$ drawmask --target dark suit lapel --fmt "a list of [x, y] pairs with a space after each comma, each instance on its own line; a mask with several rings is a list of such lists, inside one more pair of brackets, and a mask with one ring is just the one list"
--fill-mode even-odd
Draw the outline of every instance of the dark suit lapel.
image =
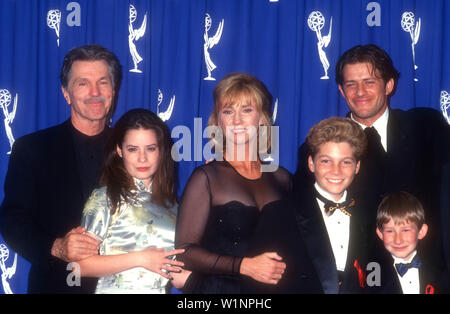
[[333, 254], [326, 227], [320, 214], [320, 210], [316, 200], [312, 189], [307, 189], [297, 197], [298, 203], [295, 214], [296, 216], [296, 221], [306, 245], [307, 250], [320, 280], [325, 294], [336, 294], [339, 292], [338, 277], [334, 255]]
[[[359, 267], [365, 274], [365, 269], [368, 262], [368, 253], [367, 242], [368, 244], [367, 232], [361, 220], [358, 206], [358, 202], [356, 199], [356, 205], [352, 208], [351, 213], [349, 231], [349, 239], [345, 269], [345, 275], [343, 284], [340, 287], [340, 293], [357, 293], [361, 287], [360, 281], [364, 278], [360, 278], [363, 274], [358, 271]], [[354, 265], [356, 260], [359, 265]], [[350, 194], [346, 197], [351, 198]]]
[[[363, 212], [364, 208], [359, 205], [359, 200], [355, 198], [356, 205], [352, 208], [350, 222], [350, 227], [349, 244], [347, 256], [346, 270], [353, 267], [355, 259], [357, 259], [359, 264], [362, 268], [366, 268], [363, 266], [367, 263], [368, 255], [368, 251], [369, 235], [371, 231], [365, 224], [363, 218]], [[352, 198], [351, 193], [347, 197]]]
[[[365, 236], [360, 229], [361, 225], [354, 219], [356, 207], [352, 209], [352, 215], [350, 218], [350, 228], [349, 239], [345, 269], [346, 276], [344, 277], [349, 281], [353, 281], [354, 277], [351, 275], [358, 271], [354, 265], [356, 259], [359, 265], [363, 270], [365, 269], [366, 259], [361, 257], [361, 245], [360, 241], [363, 241], [362, 237]], [[348, 288], [353, 286], [354, 282], [348, 282], [343, 286]], [[341, 290], [343, 288], [341, 285]]]
[[[355, 218], [357, 207], [352, 208], [352, 215], [350, 219], [350, 231], [348, 249], [347, 254], [346, 271], [353, 266], [354, 260], [358, 258], [360, 254], [360, 248], [361, 246], [359, 242], [362, 236], [364, 236], [361, 230], [360, 231], [361, 226], [356, 220]], [[360, 266], [364, 260], [359, 260]]]
[[405, 113], [395, 110], [391, 110], [390, 108], [387, 129], [387, 143], [388, 153], [387, 164], [384, 179], [384, 185], [389, 187], [396, 186], [397, 179], [401, 178], [403, 182], [410, 182], [410, 180], [404, 177], [412, 174], [418, 165], [415, 164], [416, 160], [416, 152], [414, 138], [412, 131], [412, 126], [410, 121], [406, 122], [402, 115]]
[[420, 290], [420, 294], [431, 294], [431, 291], [435, 289], [434, 288], [431, 284], [431, 280], [430, 275], [424, 267], [421, 267], [419, 270], [419, 276]]
[[403, 290], [396, 270], [394, 266], [393, 265], [389, 265], [389, 275], [385, 277], [388, 277], [386, 278], [381, 278], [382, 281], [383, 279], [388, 281], [387, 292], [386, 290], [387, 293], [396, 294], [403, 294]]
[[383, 251], [380, 257], [382, 259], [378, 261], [381, 267], [381, 277], [380, 279], [381, 287], [375, 289], [380, 293], [387, 294], [403, 294], [403, 292], [399, 278], [396, 270], [394, 266], [394, 260], [390, 254], [386, 251]]
[[440, 267], [433, 263], [432, 264], [432, 259], [428, 258], [424, 255], [417, 253], [420, 258], [422, 262], [422, 266], [419, 270], [420, 294], [429, 294], [442, 293], [440, 284], [443, 279], [447, 274], [445, 272], [439, 271]]
[[[59, 152], [61, 159], [64, 163], [61, 169], [64, 169], [65, 180], [70, 188], [70, 194], [75, 195], [81, 199], [85, 199], [87, 197], [83, 195], [80, 174], [81, 172], [78, 166], [79, 162], [78, 164], [76, 157], [72, 127], [70, 119], [61, 124], [61, 132], [57, 133], [58, 138], [57, 139], [58, 144], [54, 143], [54, 149]], [[68, 164], [71, 167], [67, 167]]]

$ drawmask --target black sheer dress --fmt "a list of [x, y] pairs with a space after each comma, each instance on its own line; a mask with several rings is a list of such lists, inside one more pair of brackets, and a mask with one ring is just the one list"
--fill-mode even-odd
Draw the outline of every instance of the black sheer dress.
[[248, 246], [262, 211], [270, 207], [280, 206], [281, 200], [290, 190], [291, 181], [289, 172], [281, 167], [276, 172], [264, 172], [260, 178], [254, 180], [248, 179], [239, 174], [227, 161], [215, 161], [197, 168], [191, 176], [184, 191], [179, 209], [176, 233], [176, 248], [186, 248], [186, 252], [178, 257], [185, 263], [185, 268], [194, 271], [189, 277], [183, 290], [186, 293], [241, 293], [240, 265], [247, 252]]

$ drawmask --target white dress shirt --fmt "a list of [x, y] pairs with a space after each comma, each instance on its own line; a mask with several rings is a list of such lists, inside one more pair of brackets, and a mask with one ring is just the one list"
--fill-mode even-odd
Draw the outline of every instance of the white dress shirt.
[[[404, 275], [403, 277], [400, 276], [396, 270], [396, 272], [400, 282], [402, 288], [403, 294], [420, 294], [419, 268], [410, 268]], [[410, 263], [416, 254], [417, 252], [415, 251], [410, 259], [406, 260], [393, 256], [394, 260], [394, 267], [395, 269], [395, 264], [400, 263]]]
[[[332, 215], [328, 216], [325, 214], [323, 202], [316, 198], [326, 227], [335, 259], [337, 270], [344, 271], [345, 269], [347, 258], [350, 230], [350, 217], [339, 210], [336, 210]], [[316, 182], [314, 186], [319, 193], [328, 200], [333, 200], [330, 194], [323, 190]], [[338, 202], [332, 201], [336, 203], [343, 203], [346, 199], [347, 191], [345, 191], [341, 199]]]
[[[387, 107], [386, 109], [382, 116], [379, 117], [372, 125], [377, 131], [380, 136], [381, 143], [385, 151], [387, 152], [388, 148], [387, 147], [387, 127], [389, 114], [389, 110]], [[358, 123], [363, 129], [364, 130], [367, 126], [364, 125], [360, 123], [353, 118], [353, 114], [350, 115], [350, 116], [352, 120]]]

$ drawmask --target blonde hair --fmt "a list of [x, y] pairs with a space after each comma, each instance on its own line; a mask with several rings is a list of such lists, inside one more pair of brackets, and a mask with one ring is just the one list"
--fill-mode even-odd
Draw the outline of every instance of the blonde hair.
[[377, 229], [382, 230], [384, 224], [388, 223], [392, 219], [395, 225], [401, 224], [405, 222], [412, 222], [416, 224], [419, 230], [425, 222], [425, 211], [420, 201], [416, 197], [409, 193], [402, 191], [398, 192], [395, 192], [385, 197], [379, 205], [377, 213]]
[[[266, 126], [266, 128], [262, 128], [261, 132], [267, 132], [267, 145], [259, 145], [258, 151], [264, 153], [270, 148], [271, 138], [270, 126], [272, 125], [271, 110], [272, 96], [264, 84], [259, 80], [257, 78], [245, 73], [234, 72], [227, 75], [216, 85], [213, 95], [214, 99], [214, 106], [208, 122], [208, 126], [218, 126], [219, 115], [222, 108], [226, 106], [245, 101], [254, 104], [260, 115], [262, 122], [261, 126]], [[216, 152], [218, 147], [225, 147], [225, 138], [223, 143], [219, 144], [213, 135], [211, 135], [211, 139]]]
[[309, 152], [313, 158], [319, 151], [321, 146], [327, 142], [339, 143], [344, 142], [348, 143], [352, 148], [353, 154], [356, 160], [359, 161], [365, 153], [367, 146], [367, 140], [364, 132], [360, 126], [355, 122], [348, 118], [333, 117], [321, 121], [312, 127], [309, 131], [306, 140]]

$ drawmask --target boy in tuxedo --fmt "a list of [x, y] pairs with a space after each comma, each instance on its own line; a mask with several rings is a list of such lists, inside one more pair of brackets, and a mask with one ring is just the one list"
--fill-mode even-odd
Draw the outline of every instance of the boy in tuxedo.
[[294, 185], [292, 194], [285, 207], [279, 206], [277, 210], [265, 209], [260, 218], [259, 225], [255, 233], [255, 253], [265, 249], [276, 251], [286, 263], [286, 271], [276, 288], [267, 290], [267, 292], [291, 293], [359, 293], [365, 282], [364, 274], [366, 233], [359, 222], [358, 216], [357, 201], [346, 191], [360, 169], [360, 160], [366, 148], [367, 143], [365, 135], [359, 125], [350, 119], [334, 117], [322, 121], [312, 127], [307, 136], [307, 143], [311, 153], [308, 158], [308, 168], [315, 176], [315, 183]]
[[442, 266], [434, 265], [427, 256], [421, 255], [419, 241], [426, 237], [428, 230], [428, 226], [425, 222], [425, 215], [423, 207], [419, 200], [411, 194], [402, 191], [392, 193], [384, 198], [379, 206], [377, 214], [377, 226], [376, 233], [382, 241], [386, 251], [380, 260], [381, 272], [380, 285], [367, 288], [373, 293], [414, 294], [448, 293], [448, 274], [442, 270]]

